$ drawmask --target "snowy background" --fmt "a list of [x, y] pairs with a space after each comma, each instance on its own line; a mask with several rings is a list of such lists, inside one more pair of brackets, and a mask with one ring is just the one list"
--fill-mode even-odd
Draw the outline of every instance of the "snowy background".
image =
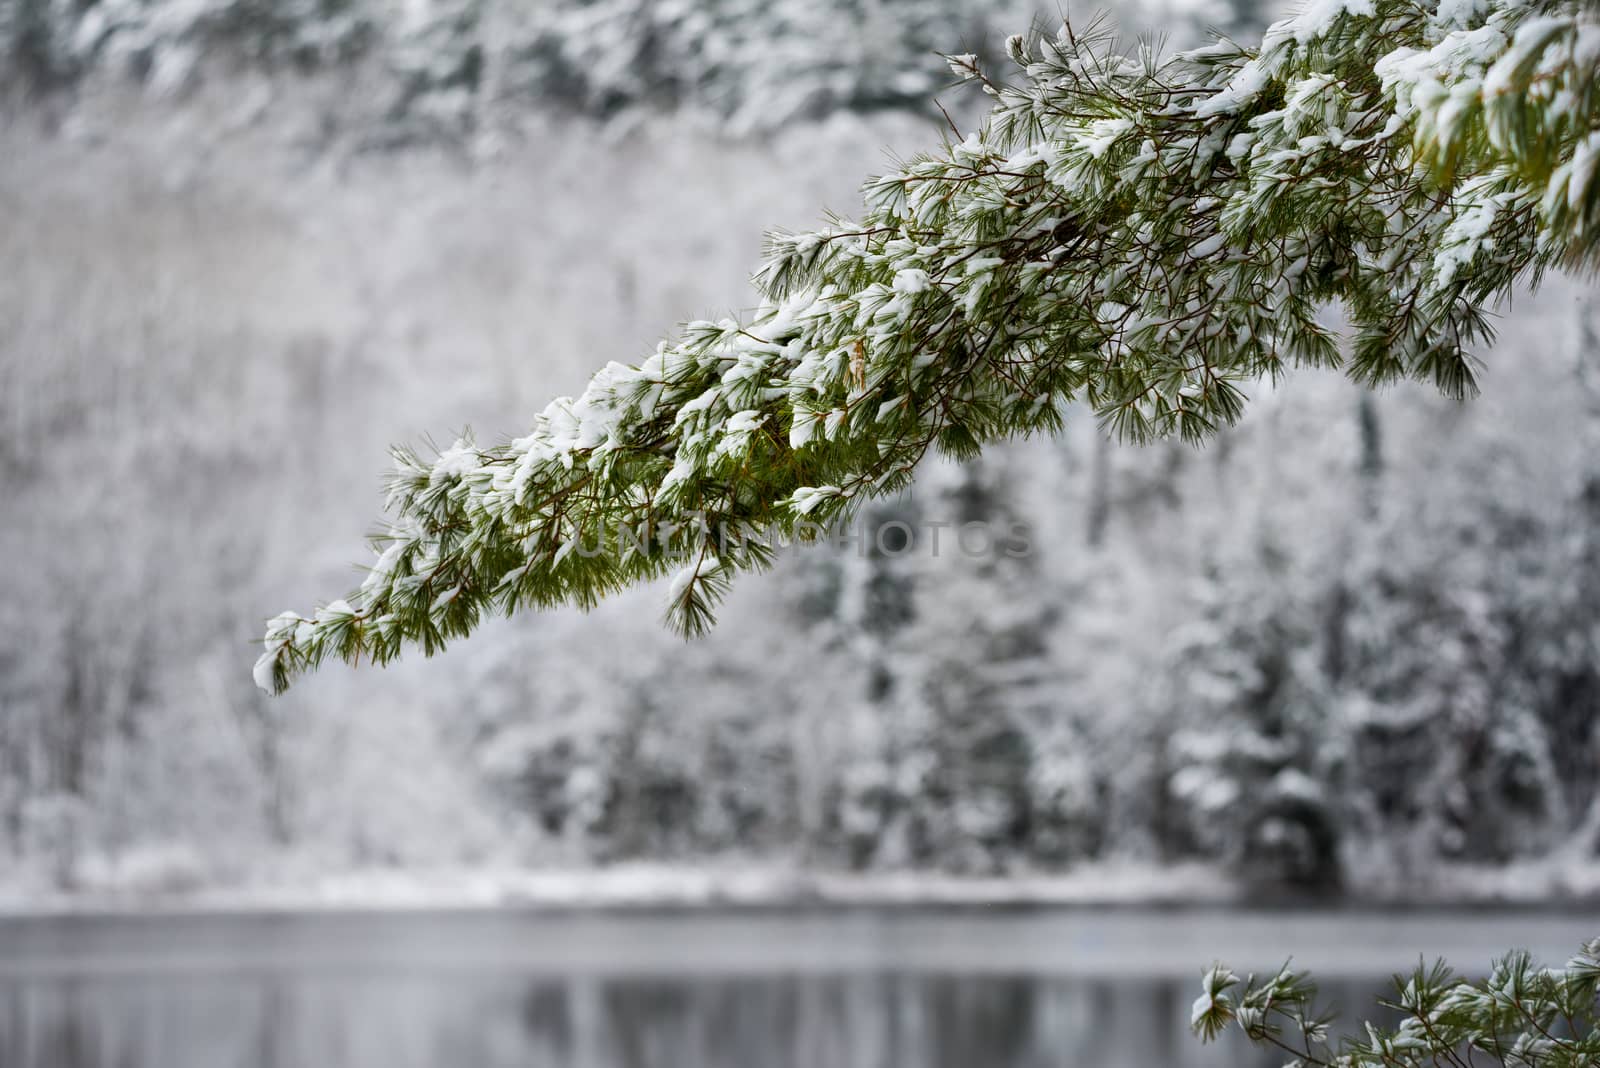
[[[660, 590], [633, 591], [598, 608], [498, 621], [438, 658], [379, 670], [333, 667], [270, 700], [249, 679], [264, 617], [356, 586], [389, 443], [509, 433], [608, 359], [639, 359], [674, 322], [751, 306], [762, 231], [854, 209], [861, 179], [943, 136], [928, 99], [950, 80], [934, 50], [989, 53], [1033, 11], [1009, 0], [136, 0], [0, 0], [0, 902], [10, 907], [183, 897], [345, 902], [766, 899], [1113, 900], [1162, 898], [1592, 899], [1600, 884], [1600, 313], [1594, 287], [1559, 278], [1507, 309], [1476, 400], [1463, 405], [1411, 387], [1368, 398], [1335, 376], [1304, 373], [1259, 393], [1243, 424], [1207, 449], [1108, 445], [1086, 413], [1062, 436], [927, 470], [912, 497], [876, 509], [872, 521], [1026, 523], [1033, 551], [1020, 558], [818, 549], [741, 583], [712, 635], [687, 645], [659, 625]], [[1112, 19], [1183, 44], [1211, 25], [1246, 34], [1271, 8], [1119, 5]], [[963, 130], [982, 112], [950, 92], [944, 103]]]

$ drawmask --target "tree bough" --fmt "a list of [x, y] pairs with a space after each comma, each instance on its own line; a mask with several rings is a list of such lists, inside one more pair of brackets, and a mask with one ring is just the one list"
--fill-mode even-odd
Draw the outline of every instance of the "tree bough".
[[[773, 234], [757, 280], [767, 302], [749, 321], [694, 322], [637, 366], [609, 363], [578, 397], [551, 402], [524, 437], [485, 447], [466, 436], [435, 457], [397, 449], [377, 558], [359, 592], [303, 616], [290, 611], [270, 621], [254, 678], [271, 693], [330, 657], [386, 663], [411, 644], [430, 654], [473, 630], [485, 614], [568, 603], [589, 607], [611, 591], [674, 572], [667, 619], [689, 636], [704, 630], [734, 574], [769, 563], [773, 539], [811, 539], [871, 498], [903, 489], [929, 449], [964, 458], [998, 439], [1059, 430], [1068, 404], [1084, 401], [1121, 438], [1202, 441], [1241, 416], [1247, 383], [1305, 365], [1338, 368], [1365, 385], [1421, 378], [1458, 397], [1474, 391], [1472, 346], [1488, 338], [1492, 303], [1552, 267], [1591, 271], [1600, 261], [1600, 9], [1571, 0], [1319, 0], [1299, 16], [1273, 25], [1254, 49], [1227, 40], [1161, 60], [1145, 47], [1127, 53], [1099, 31], [1010, 39], [1016, 81], [992, 80], [971, 56], [950, 56], [952, 71], [989, 92], [995, 104], [982, 130], [866, 183], [863, 216], [809, 232]], [[1326, 305], [1341, 304], [1353, 337], [1346, 347], [1317, 318]]]

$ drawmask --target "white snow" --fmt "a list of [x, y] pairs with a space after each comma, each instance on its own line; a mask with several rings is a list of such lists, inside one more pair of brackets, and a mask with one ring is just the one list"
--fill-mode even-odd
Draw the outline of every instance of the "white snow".
[[821, 415], [807, 408], [796, 406], [789, 437], [790, 448], [799, 449], [812, 440], [821, 424]]
[[278, 655], [278, 649], [262, 653], [255, 662], [252, 671], [252, 678], [256, 686], [269, 695], [275, 692], [274, 677], [274, 670]]
[[1226, 114], [1235, 114], [1254, 101], [1269, 80], [1266, 70], [1258, 60], [1251, 60], [1244, 63], [1226, 86], [1198, 104], [1193, 111], [1198, 118], [1209, 118]]
[[1475, 21], [1481, 18], [1487, 7], [1486, 0], [1439, 0], [1433, 16], [1435, 23], [1443, 27], [1462, 29], [1466, 29]]
[[896, 293], [911, 295], [925, 291], [931, 284], [928, 274], [924, 270], [911, 268], [897, 271], [893, 281], [893, 288]]
[[1573, 18], [1552, 15], [1529, 18], [1518, 27], [1510, 48], [1497, 60], [1484, 77], [1482, 87], [1485, 96], [1493, 96], [1507, 92], [1511, 87], [1517, 71], [1533, 54], [1541, 51], [1556, 35], [1570, 31], [1574, 24]]
[[720, 567], [720, 561], [714, 556], [705, 553], [693, 563], [681, 568], [673, 575], [668, 592], [668, 602], [674, 604], [680, 602], [693, 583], [705, 576], [712, 574]]
[[345, 599], [337, 599], [316, 610], [313, 619], [316, 624], [324, 624], [346, 618], [356, 614], [351, 605]]
[[430, 481], [435, 484], [443, 481], [459, 479], [479, 468], [479, 457], [474, 445], [470, 440], [462, 438], [456, 441], [438, 457], [432, 467]]
[[1088, 131], [1080, 139], [1079, 143], [1092, 158], [1100, 159], [1122, 136], [1136, 128], [1130, 119], [1118, 117], [1114, 118], [1098, 120], [1091, 124]]
[[1312, 803], [1320, 803], [1326, 800], [1326, 793], [1320, 784], [1308, 774], [1297, 768], [1290, 767], [1282, 770], [1275, 775], [1271, 783], [1271, 789], [1278, 797]]
[[1305, 44], [1327, 35], [1337, 20], [1344, 15], [1370, 18], [1376, 15], [1374, 0], [1312, 0], [1305, 10], [1292, 20], [1294, 37], [1297, 42]]
[[[1565, 182], [1565, 195], [1569, 211], [1578, 212], [1600, 168], [1600, 131], [1587, 136], [1575, 147], [1572, 159], [1563, 166], [1564, 174], [1560, 175]], [[1556, 180], [1551, 180], [1552, 191], [1560, 189]]]
[[53, 895], [26, 892], [0, 879], [0, 916], [70, 912], [113, 912], [133, 906], [141, 911], [212, 912], [530, 908], [593, 910], [667, 906], [709, 908], [744, 905], [773, 907], [831, 905], [904, 909], [959, 905], [1075, 906], [1105, 904], [1225, 905], [1239, 900], [1241, 889], [1216, 867], [1190, 863], [1158, 867], [1130, 861], [1086, 863], [1065, 874], [1017, 873], [1001, 877], [956, 876], [926, 871], [861, 873], [810, 871], [787, 864], [715, 863], [689, 865], [637, 862], [584, 868], [487, 865], [414, 869], [363, 868], [286, 878], [263, 870], [255, 881], [221, 886], [193, 853], [173, 845], [171, 862], [159, 861], [163, 872], [181, 866], [182, 877], [146, 876], [159, 860], [101, 867], [81, 892]]
[[790, 499], [791, 505], [798, 515], [807, 515], [814, 511], [826, 500], [840, 494], [839, 487], [826, 485], [814, 487], [802, 487], [794, 491]]
[[361, 588], [364, 595], [386, 582], [406, 547], [406, 543], [397, 537], [385, 546], [363, 580]]
[[758, 410], [741, 410], [731, 416], [724, 425], [724, 431], [730, 434], [747, 433], [760, 427], [768, 418], [766, 414]]
[[1223, 249], [1226, 244], [1226, 236], [1220, 232], [1211, 235], [1189, 248], [1188, 254], [1192, 259], [1199, 260], [1208, 259]]

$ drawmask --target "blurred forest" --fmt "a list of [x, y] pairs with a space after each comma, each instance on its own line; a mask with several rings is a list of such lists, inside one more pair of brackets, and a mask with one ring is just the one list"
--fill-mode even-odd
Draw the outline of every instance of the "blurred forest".
[[[1027, 524], [1027, 556], [816, 548], [740, 584], [713, 634], [687, 645], [658, 625], [659, 590], [632, 591], [596, 609], [500, 621], [438, 659], [376, 671], [328, 670], [274, 701], [249, 679], [264, 616], [358, 581], [388, 444], [472, 427], [506, 434], [608, 359], [639, 359], [673, 322], [750, 305], [762, 230], [854, 208], [860, 179], [949, 132], [929, 101], [950, 79], [935, 50], [991, 55], [1035, 10], [1000, 0], [0, 0], [0, 556], [11, 566], [0, 606], [0, 889], [21, 897], [61, 890], [150, 892], [302, 880], [362, 868], [411, 872], [470, 865], [578, 867], [629, 861], [1022, 876], [1101, 863], [1212, 864], [1256, 890], [1400, 898], [1588, 895], [1600, 890], [1600, 310], [1593, 284], [1559, 278], [1505, 310], [1479, 399], [1461, 405], [1412, 387], [1366, 396], [1330, 374], [1262, 385], [1244, 423], [1208, 448], [1112, 445], [1085, 412], [1060, 439], [1015, 444], [964, 467], [932, 464], [911, 496], [876, 507], [872, 522]], [[1247, 34], [1272, 8], [1122, 3], [1110, 15], [1127, 29], [1192, 43], [1209, 27]], [[971, 124], [982, 102], [948, 97], [949, 122]]]

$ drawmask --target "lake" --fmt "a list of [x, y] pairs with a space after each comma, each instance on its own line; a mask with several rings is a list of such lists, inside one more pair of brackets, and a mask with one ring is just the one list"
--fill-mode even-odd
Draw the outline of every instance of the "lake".
[[1474, 973], [1512, 945], [1527, 947], [1549, 963], [1564, 962], [1582, 940], [1600, 933], [1600, 914], [1566, 911], [1115, 909], [815, 909], [574, 912], [501, 911], [79, 916], [0, 920], [0, 1066], [6, 1068], [529, 1068], [884, 1068], [907, 1066], [950, 1068], [1210, 1068], [1279, 1064], [1282, 1058], [1229, 1042], [1205, 1048], [1188, 1034], [1187, 1021], [1202, 966], [1219, 957], [1239, 969], [1273, 970], [1287, 956], [1317, 972], [1334, 1002], [1363, 1010], [1385, 989], [1389, 973], [1439, 955]]

